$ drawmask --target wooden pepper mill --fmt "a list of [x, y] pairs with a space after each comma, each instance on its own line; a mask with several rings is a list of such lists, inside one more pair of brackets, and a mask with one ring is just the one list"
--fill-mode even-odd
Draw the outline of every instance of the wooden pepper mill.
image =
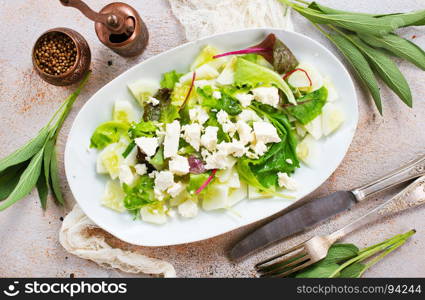
[[82, 12], [86, 17], [95, 22], [95, 31], [100, 41], [106, 46], [118, 54], [122, 56], [128, 57], [140, 55], [147, 46], [149, 35], [145, 24], [135, 9], [127, 4], [120, 2], [112, 3], [106, 6], [98, 13], [92, 10], [87, 4], [80, 0], [60, 0], [63, 5], [76, 8]]

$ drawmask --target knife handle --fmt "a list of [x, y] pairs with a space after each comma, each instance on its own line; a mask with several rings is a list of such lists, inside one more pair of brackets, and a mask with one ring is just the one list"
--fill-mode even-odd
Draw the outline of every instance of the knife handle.
[[410, 162], [404, 166], [390, 173], [385, 176], [365, 185], [355, 189], [351, 191], [355, 197], [357, 201], [361, 201], [370, 196], [374, 194], [385, 190], [396, 185], [421, 176], [425, 175], [425, 155], [419, 158]]
[[333, 233], [328, 236], [329, 241], [333, 243], [353, 231], [367, 224], [403, 211], [412, 208], [425, 204], [425, 176], [417, 179], [407, 187], [397, 194], [385, 202], [361, 217]]

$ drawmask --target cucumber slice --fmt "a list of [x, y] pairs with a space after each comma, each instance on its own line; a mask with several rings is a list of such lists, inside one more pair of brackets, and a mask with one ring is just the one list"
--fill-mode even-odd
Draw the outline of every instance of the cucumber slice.
[[316, 140], [310, 135], [307, 135], [303, 140], [302, 142], [297, 145], [296, 153], [298, 158], [304, 162], [307, 165], [312, 167], [317, 163], [320, 156], [320, 146]]
[[197, 216], [199, 211], [197, 203], [196, 203], [190, 199], [185, 201], [178, 206], [178, 211], [181, 216], [185, 218], [192, 218]]
[[344, 113], [343, 112], [341, 108], [337, 105], [333, 103], [328, 103], [323, 107], [322, 112], [322, 126], [324, 135], [328, 136], [329, 135], [339, 128], [343, 123], [345, 119]]
[[136, 122], [136, 116], [135, 111], [132, 105], [127, 101], [116, 101], [114, 105], [113, 114], [113, 119], [117, 121], [125, 122], [127, 123]]
[[149, 100], [149, 98], [156, 94], [160, 87], [160, 85], [158, 81], [146, 79], [142, 79], [135, 82], [128, 84], [128, 87], [131, 93], [138, 103], [143, 107], [145, 101]]
[[102, 205], [118, 212], [125, 212], [124, 201], [125, 194], [121, 187], [121, 185], [117, 182], [111, 180], [107, 182], [105, 192], [102, 199]]
[[146, 206], [141, 208], [140, 213], [142, 220], [146, 222], [160, 225], [166, 223], [168, 218], [166, 214], [162, 211], [156, 210], [148, 206]]
[[223, 70], [216, 80], [216, 82], [220, 85], [230, 85], [234, 83], [234, 74], [235, 66], [237, 59], [237, 57], [232, 57], [226, 64]]
[[190, 68], [191, 72], [192, 71], [207, 63], [211, 62], [216, 60], [212, 57], [219, 54], [219, 50], [216, 48], [209, 45], [206, 45], [200, 52], [192, 64]]
[[202, 204], [203, 209], [207, 211], [226, 208], [228, 207], [228, 200], [229, 186], [226, 184], [212, 183], [210, 187], [209, 186], [207, 192], [205, 195]]
[[310, 122], [304, 126], [307, 131], [308, 132], [317, 140], [321, 138], [323, 136], [322, 123], [322, 116], [320, 115], [318, 116]]
[[241, 201], [247, 198], [248, 194], [248, 187], [246, 183], [242, 182], [241, 182], [239, 188], [232, 188], [229, 190], [228, 201], [228, 207], [231, 207], [235, 205]]

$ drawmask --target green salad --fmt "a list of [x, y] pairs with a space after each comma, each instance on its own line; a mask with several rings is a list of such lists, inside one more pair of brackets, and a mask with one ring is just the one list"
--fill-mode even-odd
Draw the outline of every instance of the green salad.
[[310, 166], [319, 159], [317, 140], [332, 134], [344, 122], [344, 115], [337, 102], [338, 95], [330, 80], [323, 76], [312, 65], [299, 61], [282, 41], [270, 33], [262, 43], [243, 50], [225, 53], [209, 45], [203, 48], [188, 70], [172, 70], [164, 74], [161, 80], [141, 79], [127, 84], [135, 102], [117, 100], [114, 106], [111, 120], [99, 125], [91, 137], [91, 147], [98, 149], [97, 172], [109, 178], [102, 201], [102, 205], [119, 212], [130, 212], [137, 219], [156, 224], [162, 224], [172, 217], [194, 218], [201, 208], [206, 211], [229, 209], [241, 200], [277, 197], [290, 197], [288, 192], [302, 188], [302, 183], [296, 182], [291, 176], [303, 164]]

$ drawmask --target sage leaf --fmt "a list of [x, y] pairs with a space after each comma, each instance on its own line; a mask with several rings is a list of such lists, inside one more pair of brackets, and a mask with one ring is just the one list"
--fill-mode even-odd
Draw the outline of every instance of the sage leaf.
[[322, 261], [321, 261], [317, 263], [316, 263], [302, 271], [298, 272], [295, 276], [297, 278], [327, 278], [331, 276], [340, 266], [338, 264], [334, 263], [326, 263]]
[[359, 251], [358, 247], [352, 244], [335, 244], [331, 246], [331, 247], [328, 251], [326, 258], [322, 261], [325, 263], [329, 263], [331, 264], [336, 263], [340, 263], [353, 257], [357, 255], [358, 255]]
[[43, 127], [39, 132], [37, 136], [31, 140], [26, 144], [8, 156], [0, 160], [0, 173], [9, 167], [16, 165], [26, 161], [33, 157], [35, 154], [41, 150], [44, 144], [49, 133], [48, 127]]
[[43, 210], [45, 210], [47, 206], [48, 186], [46, 179], [44, 175], [44, 167], [42, 164], [41, 169], [41, 171], [36, 185], [40, 201], [41, 206]]
[[379, 89], [378, 83], [372, 70], [367, 60], [356, 46], [349, 40], [343, 36], [339, 34], [335, 33], [330, 33], [327, 37], [333, 42], [338, 49], [342, 52], [348, 61], [352, 66], [363, 83], [368, 89], [371, 94], [377, 108], [382, 116], [382, 102]]
[[54, 138], [50, 138], [46, 143], [44, 151], [43, 163], [43, 167], [45, 180], [48, 186], [50, 185], [50, 167], [52, 155], [54, 148], [55, 144], [55, 140]]
[[326, 6], [325, 6], [314, 1], [308, 5], [308, 8], [313, 9], [319, 12], [321, 12], [327, 14], [341, 14], [360, 15], [374, 17], [374, 15], [365, 13], [361, 13], [348, 11], [339, 10]]
[[56, 150], [57, 149], [53, 148], [50, 165], [50, 174], [51, 184], [52, 190], [56, 200], [59, 204], [64, 204], [64, 200], [62, 194], [60, 184], [57, 161]]
[[350, 35], [351, 39], [356, 45], [362, 53], [366, 56], [372, 67], [382, 79], [400, 98], [404, 103], [410, 107], [412, 107], [412, 97], [410, 88], [405, 78], [398, 68], [396, 64], [382, 51], [371, 47], [365, 43], [358, 37], [354, 35]]
[[7, 198], [14, 189], [18, 183], [25, 166], [27, 166], [27, 163], [23, 163], [10, 167], [0, 174], [0, 201], [1, 201]]
[[393, 31], [397, 29], [402, 27], [413, 26], [418, 26], [425, 25], [425, 10], [417, 10], [419, 11], [415, 11], [407, 13], [403, 13], [383, 15], [378, 17], [377, 19], [380, 20], [384, 21], [386, 23], [391, 23], [393, 27]]
[[404, 59], [414, 64], [423, 70], [425, 70], [425, 51], [410, 41], [400, 37], [394, 34], [389, 34], [381, 37], [369, 35], [365, 35], [361, 34], [363, 35], [359, 35], [362, 40], [371, 46], [377, 48], [382, 48], [387, 50], [396, 56]]
[[356, 16], [363, 16], [374, 17], [379, 19], [382, 18], [387, 22], [389, 21], [395, 25], [394, 30], [401, 27], [414, 26], [420, 26], [425, 25], [425, 10], [421, 10], [405, 13], [377, 14], [372, 14], [357, 12], [339, 10], [326, 6], [325, 6], [313, 1], [308, 6], [308, 8], [330, 15], [333, 14], [344, 14]]
[[0, 204], [0, 211], [4, 210], [15, 203], [23, 198], [30, 193], [35, 186], [40, 175], [43, 157], [43, 151], [39, 151], [31, 160], [28, 166], [22, 174], [20, 178], [18, 183], [12, 192], [6, 200]]
[[375, 18], [367, 15], [339, 14], [333, 14], [329, 15], [318, 12], [315, 10], [307, 8], [301, 8], [298, 6], [293, 6], [294, 9], [302, 15], [311, 21], [318, 24], [322, 24], [333, 25], [346, 29], [360, 33], [376, 35], [384, 35], [388, 33], [393, 31], [395, 26], [395, 21], [392, 19]]
[[360, 278], [363, 273], [368, 269], [368, 266], [365, 264], [358, 262], [359, 263], [355, 263], [343, 269], [337, 277], [342, 278]]

